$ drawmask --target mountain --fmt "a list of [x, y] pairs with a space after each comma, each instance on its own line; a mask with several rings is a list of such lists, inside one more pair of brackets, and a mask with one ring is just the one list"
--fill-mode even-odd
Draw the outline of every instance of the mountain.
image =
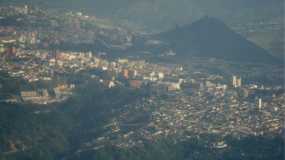
[[176, 24], [183, 24], [200, 18], [204, 15], [210, 15], [221, 18], [227, 22], [238, 21], [239, 23], [243, 23], [262, 20], [269, 21], [277, 17], [282, 18], [283, 16], [283, 8], [284, 0], [214, 0], [216, 1], [208, 0], [182, 0], [178, 1], [168, 0], [97, 0], [48, 0], [50, 1], [42, 0], [0, 0], [0, 5], [5, 4], [30, 4], [55, 8], [65, 8], [86, 11], [89, 13], [95, 13], [97, 16], [102, 17], [100, 16], [111, 18], [115, 20], [120, 19], [124, 19], [131, 23], [139, 24], [137, 26], [144, 26], [147, 28], [161, 31], [162, 30], [168, 29]]
[[159, 32], [168, 30], [177, 25], [192, 23], [197, 20], [206, 15], [217, 17], [235, 29], [238, 28], [243, 30], [237, 31], [253, 42], [266, 49], [276, 56], [282, 58], [284, 53], [283, 44], [284, 44], [283, 39], [284, 27], [283, 23], [284, 15], [284, 0], [200, 0], [181, 0], [179, 1], [167, 0], [87, 0], [13, 0], [0, 0], [0, 5], [15, 4], [26, 4], [48, 8], [56, 8], [62, 10], [67, 10], [80, 11], [84, 13], [94, 14], [98, 17], [111, 19], [114, 23], [122, 26], [126, 26], [135, 30], [144, 31]]
[[209, 17], [205, 17], [189, 25], [178, 27], [169, 31], [158, 34], [153, 37], [167, 43], [171, 49], [172, 49], [176, 52], [178, 57], [192, 56], [203, 57], [211, 57], [215, 58], [228, 60], [232, 61], [249, 62], [272, 63], [277, 63], [278, 61], [275, 57], [271, 56], [266, 50], [258, 46], [240, 35], [236, 33], [221, 21], [218, 19]]

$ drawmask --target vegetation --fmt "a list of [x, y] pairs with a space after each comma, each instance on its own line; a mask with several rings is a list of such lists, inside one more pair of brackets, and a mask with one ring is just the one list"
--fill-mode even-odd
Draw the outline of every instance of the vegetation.
[[102, 87], [95, 83], [87, 85], [87, 88], [93, 88], [88, 90], [84, 88], [79, 89], [79, 94], [69, 101], [63, 104], [59, 104], [55, 107], [46, 108], [42, 108], [39, 106], [34, 106], [16, 105], [0, 103], [0, 159], [16, 159], [20, 157], [23, 159], [43, 159], [52, 160], [65, 154], [74, 151], [84, 141], [99, 133], [102, 125], [111, 117], [110, 108], [119, 107], [126, 102], [130, 102], [143, 95], [145, 93], [140, 93], [121, 88], [107, 91]]
[[108, 90], [94, 82], [90, 82], [87, 86], [78, 89], [78, 95], [63, 104], [59, 104], [55, 107], [46, 108], [42, 108], [38, 106], [29, 106], [5, 104], [0, 103], [0, 160], [14, 160], [18, 159], [29, 160], [54, 160], [64, 158], [70, 160], [84, 160], [88, 159], [101, 160], [155, 160], [159, 159], [168, 160], [193, 160], [197, 159], [201, 160], [210, 158], [214, 160], [223, 159], [230, 159], [259, 160], [272, 158], [277, 159], [281, 159], [284, 148], [281, 137], [272, 138], [260, 137], [248, 137], [240, 139], [229, 137], [224, 138], [230, 146], [227, 150], [223, 150], [212, 148], [211, 139], [216, 139], [215, 135], [204, 135], [199, 138], [193, 138], [182, 142], [178, 142], [173, 138], [167, 137], [154, 142], [143, 142], [143, 145], [127, 149], [118, 148], [108, 144], [104, 147], [98, 150], [91, 150], [77, 153], [77, 151], [84, 142], [88, 142], [97, 137], [103, 132], [103, 126], [117, 113], [110, 110], [123, 106], [127, 102], [131, 103], [144, 96], [149, 96], [145, 90], [140, 92], [122, 88], [117, 88]]

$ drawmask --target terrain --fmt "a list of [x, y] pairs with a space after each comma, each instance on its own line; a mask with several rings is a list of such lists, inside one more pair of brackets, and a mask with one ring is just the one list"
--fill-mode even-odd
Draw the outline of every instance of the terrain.
[[[245, 38], [244, 27], [233, 28], [225, 23], [223, 18], [203, 17], [158, 33], [142, 32], [106, 18], [100, 18], [75, 8], [83, 8], [78, 1], [72, 1], [73, 7], [51, 8], [34, 5], [13, 5], [0, 7], [0, 156], [0, 160], [15, 160], [19, 159], [36, 160], [155, 160], [207, 160], [234, 159], [253, 160], [282, 159], [284, 155], [284, 122], [285, 112], [284, 65], [266, 50]], [[113, 6], [114, 10], [127, 4], [136, 5], [143, 2], [113, 2], [121, 5]], [[249, 6], [259, 3], [270, 6], [271, 2], [250, 0]], [[101, 5], [106, 5], [110, 2], [101, 1]], [[64, 1], [56, 2], [65, 5]], [[57, 4], [46, 2], [46, 5]], [[35, 0], [29, 3], [36, 4]], [[237, 6], [242, 5], [236, 2]]]
[[[172, 50], [177, 53], [177, 57], [181, 57], [185, 60], [186, 57], [190, 58], [194, 56], [199, 57], [208, 57], [233, 61], [246, 62], [274, 63], [278, 63], [279, 60], [271, 55], [264, 49], [249, 41], [247, 39], [236, 33], [228, 27], [221, 21], [215, 18], [205, 17], [189, 25], [181, 26], [167, 32], [164, 32], [152, 37], [155, 40], [161, 41], [161, 44], [165, 44], [167, 48], [163, 50]], [[160, 53], [164, 51], [155, 50]]]

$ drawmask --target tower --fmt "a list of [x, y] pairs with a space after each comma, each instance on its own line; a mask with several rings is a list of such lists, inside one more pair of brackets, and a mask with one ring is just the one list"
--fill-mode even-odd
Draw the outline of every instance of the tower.
[[262, 100], [260, 97], [258, 100], [258, 109], [261, 110], [263, 105]]
[[240, 76], [236, 81], [237, 87], [241, 87], [242, 83], [242, 80]]
[[129, 79], [129, 73], [128, 69], [124, 69], [123, 72], [123, 76], [127, 79]]
[[238, 77], [234, 76], [232, 78], [232, 86], [236, 88], [237, 84], [236, 83], [237, 78]]
[[233, 76], [232, 79], [232, 85], [234, 88], [241, 87], [242, 83], [242, 78], [241, 77]]
[[29, 12], [29, 6], [28, 5], [24, 5], [23, 10], [23, 14], [28, 14]]

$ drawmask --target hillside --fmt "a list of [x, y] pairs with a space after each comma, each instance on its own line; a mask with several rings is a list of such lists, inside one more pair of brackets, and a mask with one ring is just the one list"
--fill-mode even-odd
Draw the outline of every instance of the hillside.
[[246, 22], [262, 20], [267, 20], [283, 16], [283, 6], [284, 0], [270, 0], [272, 1], [264, 0], [218, 0], [214, 1], [204, 0], [190, 0], [184, 1], [162, 0], [122, 0], [118, 1], [114, 0], [53, 0], [46, 1], [42, 0], [1, 0], [0, 4], [9, 4], [13, 3], [17, 4], [21, 3], [21, 4], [25, 3], [56, 8], [66, 8], [87, 11], [90, 13], [94, 13], [97, 15], [112, 18], [115, 20], [120, 19], [125, 19], [130, 22], [138, 24], [138, 26], [144, 25], [148, 28], [159, 30], [163, 29], [164, 30], [173, 26], [176, 24], [184, 24], [190, 21], [192, 22], [204, 15], [211, 15], [222, 19], [228, 22], [236, 21], [241, 22]]
[[168, 43], [170, 48], [171, 48], [177, 52], [178, 57], [192, 56], [203, 57], [209, 57], [228, 60], [232, 61], [249, 62], [272, 63], [276, 63], [278, 60], [271, 56], [266, 50], [247, 40], [247, 39], [236, 33], [223, 23], [223, 22], [215, 18], [205, 17], [191, 24], [176, 28], [167, 32], [164, 32], [154, 36], [154, 38], [159, 39], [163, 41]]
[[[258, 24], [263, 23], [267, 23], [272, 29], [272, 23], [278, 24], [280, 30], [269, 30], [258, 32], [251, 32], [257, 28], [251, 25], [241, 32], [250, 32], [250, 34], [242, 34], [248, 39], [271, 52], [275, 56], [282, 58], [284, 53], [283, 46], [283, 38], [282, 34], [284, 29], [283, 25], [284, 13], [284, 0], [231, 0], [218, 0], [214, 1], [206, 0], [190, 0], [184, 1], [162, 0], [122, 0], [118, 1], [114, 0], [53, 0], [46, 1], [40, 0], [1, 0], [0, 5], [7, 4], [31, 4], [37, 6], [51, 8], [57, 8], [61, 10], [66, 9], [76, 11], [81, 11], [90, 15], [94, 14], [98, 17], [102, 17], [110, 19], [116, 24], [128, 27], [137, 30], [144, 31], [159, 32], [168, 30], [178, 24], [180, 25], [194, 22], [195, 21], [206, 15], [217, 17], [222, 20], [228, 25], [234, 28], [241, 25], [254, 23]], [[261, 30], [264, 26], [260, 26], [256, 27]]]

